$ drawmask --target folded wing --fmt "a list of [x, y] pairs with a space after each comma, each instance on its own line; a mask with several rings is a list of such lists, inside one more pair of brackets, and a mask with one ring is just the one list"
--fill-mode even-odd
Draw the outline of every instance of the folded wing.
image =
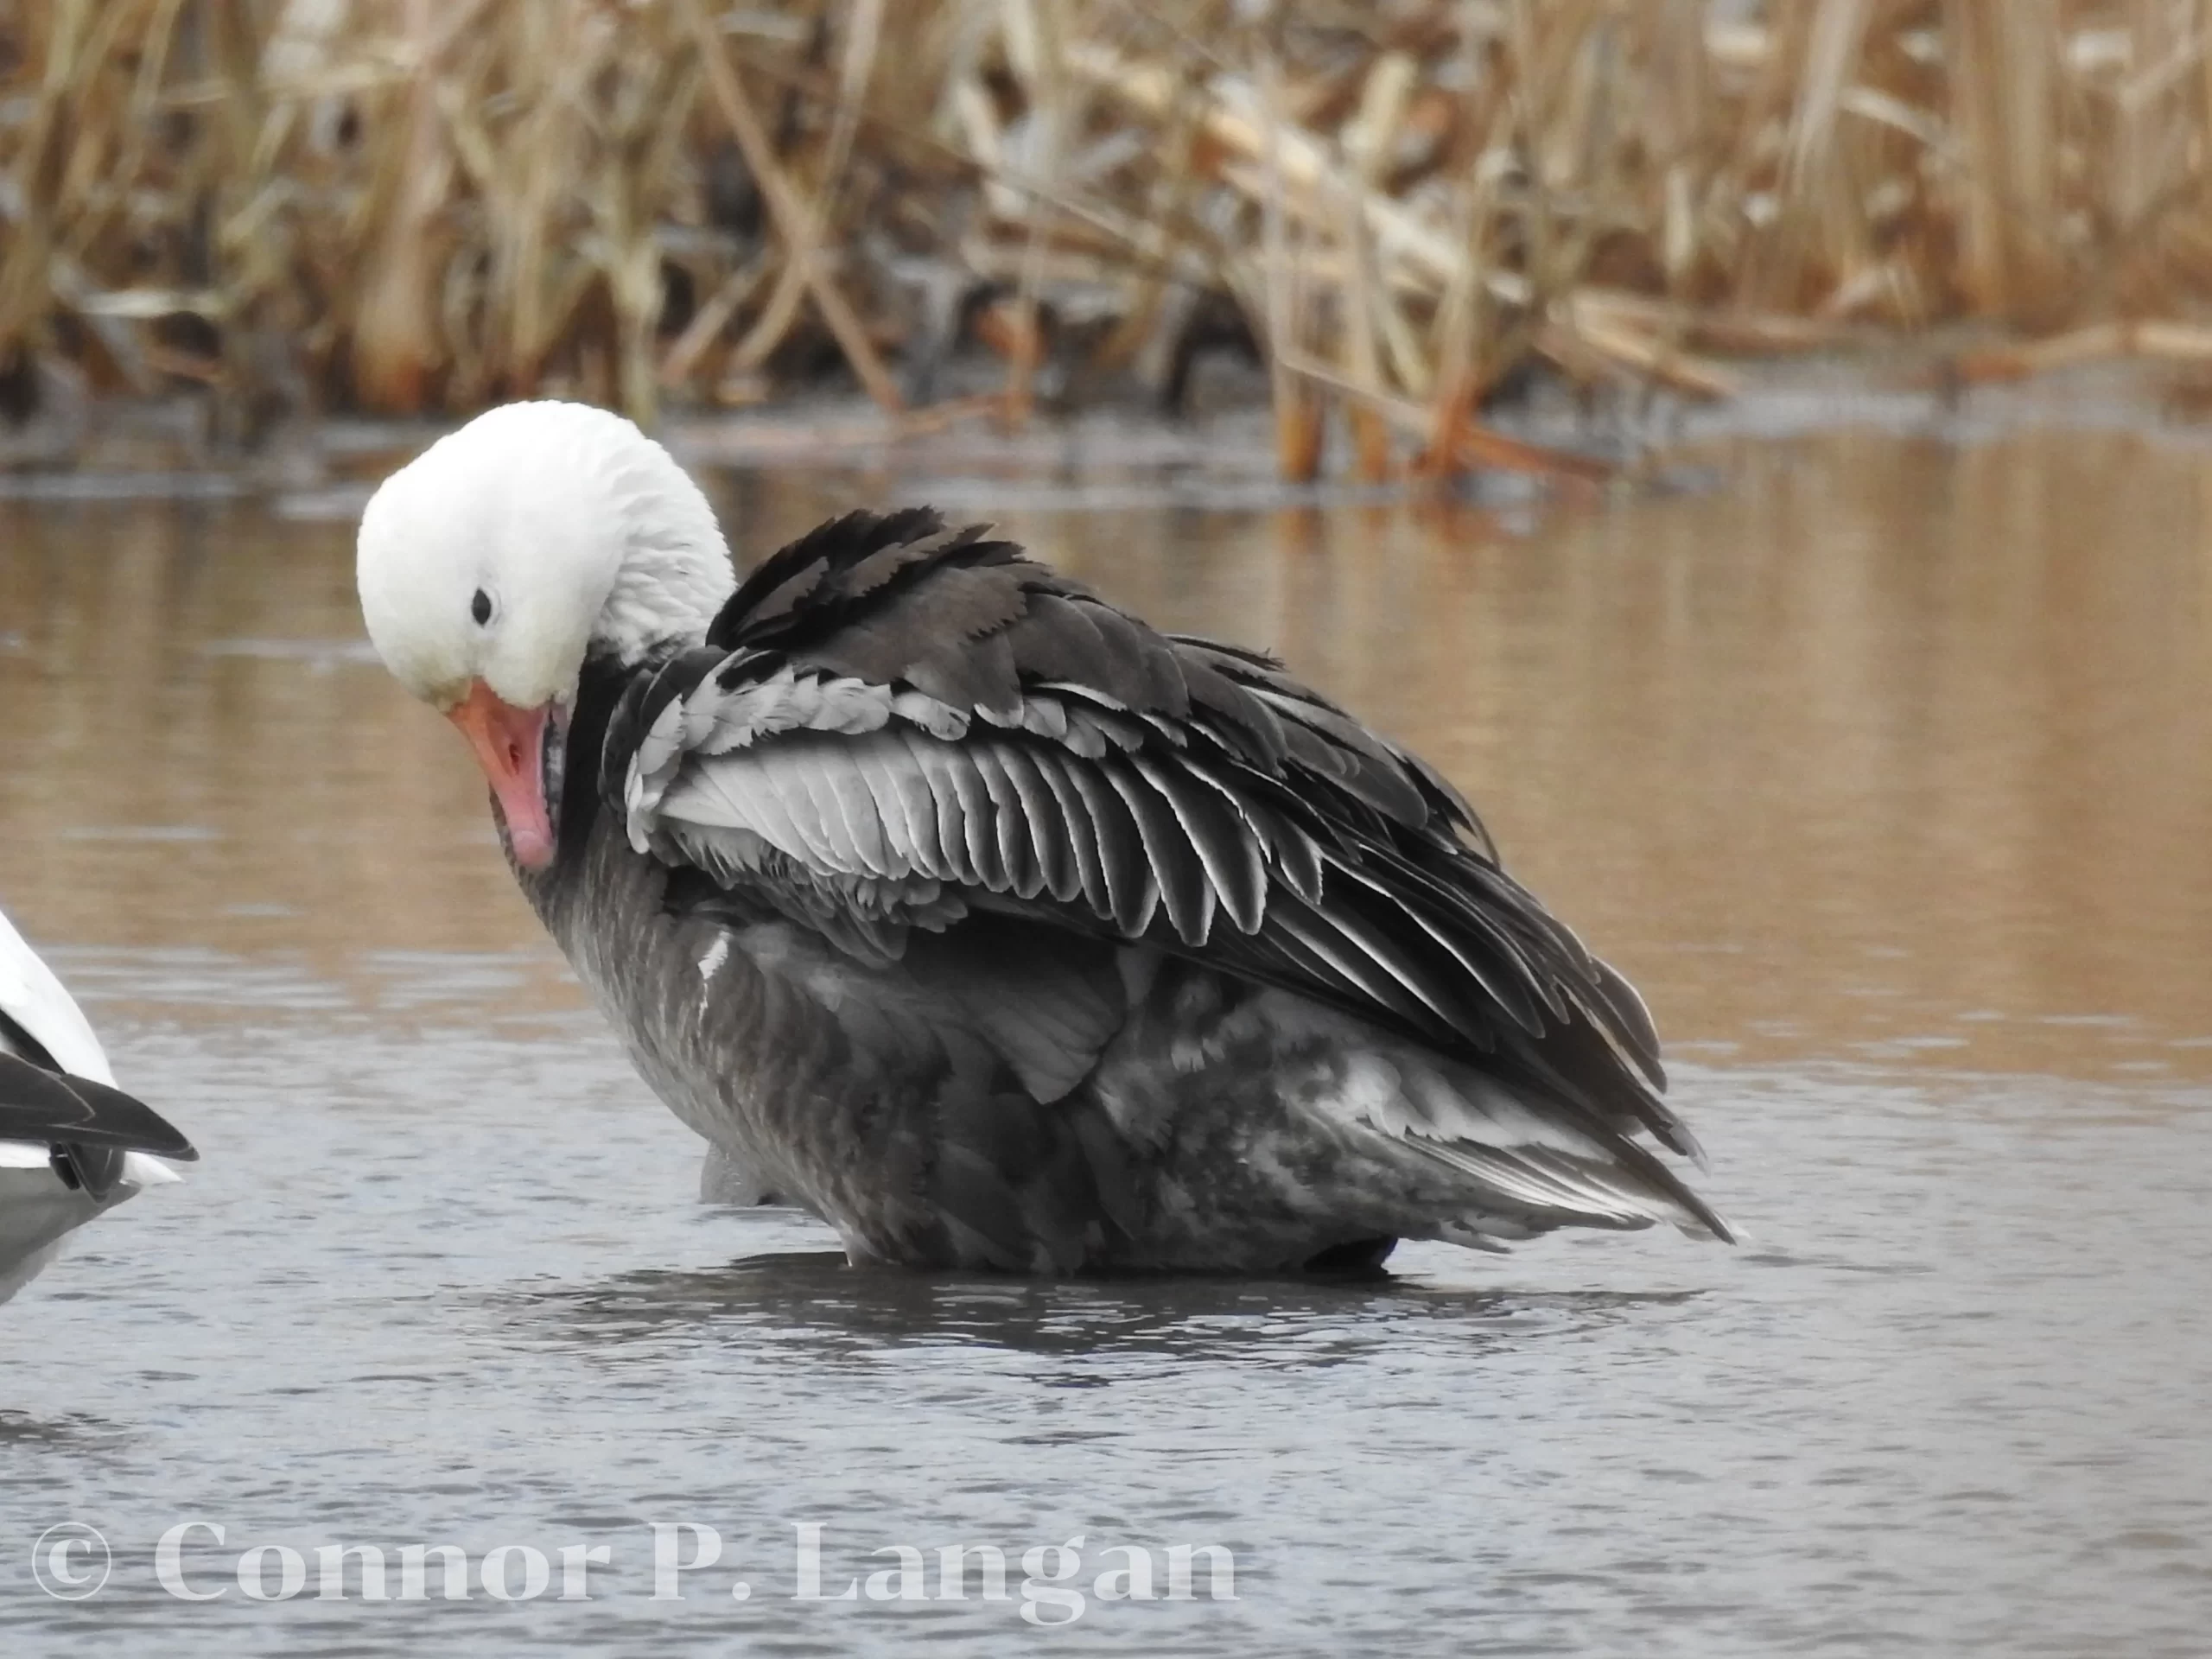
[[[1088, 935], [1141, 943], [1351, 1011], [1482, 1068], [1613, 1140], [1643, 1130], [1693, 1155], [1690, 1139], [1661, 1098], [1656, 1037], [1637, 994], [1504, 873], [1466, 804], [1435, 774], [1253, 653], [1155, 632], [977, 529], [953, 531], [918, 511], [839, 519], [770, 559], [738, 590], [707, 640], [633, 683], [609, 725], [601, 785], [639, 847], [823, 925], [856, 952], [896, 957], [914, 930], [944, 931], [975, 911], [1009, 912]], [[1675, 1183], [1638, 1147], [1638, 1175]]]

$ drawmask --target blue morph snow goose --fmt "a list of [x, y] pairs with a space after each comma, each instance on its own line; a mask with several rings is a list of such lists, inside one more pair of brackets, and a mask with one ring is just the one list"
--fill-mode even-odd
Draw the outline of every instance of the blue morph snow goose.
[[103, 1049], [77, 1004], [3, 915], [0, 913], [0, 1301], [6, 1301], [51, 1262], [67, 1234], [144, 1187], [181, 1179], [162, 1160], [194, 1160], [198, 1154], [183, 1135], [151, 1109], [118, 1090]]
[[772, 556], [739, 585], [706, 499], [667, 454], [620, 416], [570, 404], [497, 408], [439, 442], [381, 485], [361, 522], [357, 579], [370, 637], [392, 673], [467, 736], [520, 887], [653, 1087], [680, 1118], [757, 1180], [830, 1223], [853, 1260], [1036, 1272], [1362, 1268], [1407, 1236], [1491, 1248], [1568, 1225], [1729, 1233], [1658, 1154], [1697, 1154], [1665, 1101], [1656, 1036], [1638, 995], [1507, 875], [1467, 806], [1442, 779], [1250, 651], [1157, 632], [980, 528], [951, 528], [926, 509], [846, 515]]

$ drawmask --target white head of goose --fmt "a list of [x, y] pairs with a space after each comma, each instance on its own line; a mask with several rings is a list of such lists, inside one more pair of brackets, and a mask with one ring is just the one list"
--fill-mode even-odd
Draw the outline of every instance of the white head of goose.
[[1491, 1249], [1565, 1225], [1728, 1231], [1658, 1155], [1695, 1149], [1663, 1098], [1656, 1036], [1637, 994], [1505, 874], [1465, 802], [1433, 772], [1249, 651], [1157, 632], [980, 528], [950, 528], [928, 510], [848, 514], [774, 554], [733, 590], [726, 550], [702, 495], [661, 448], [619, 416], [570, 404], [497, 409], [442, 440], [381, 486], [361, 524], [358, 576], [371, 638], [395, 676], [468, 735], [523, 889], [656, 1090], [680, 1117], [756, 1179], [832, 1224], [854, 1260], [1034, 1271], [1365, 1269], [1408, 1236]]
[[194, 1160], [198, 1154], [183, 1135], [151, 1109], [117, 1089], [105, 1052], [78, 1005], [3, 915], [0, 913], [0, 1301], [6, 1301], [51, 1262], [66, 1234], [144, 1187], [181, 1179], [162, 1160]]

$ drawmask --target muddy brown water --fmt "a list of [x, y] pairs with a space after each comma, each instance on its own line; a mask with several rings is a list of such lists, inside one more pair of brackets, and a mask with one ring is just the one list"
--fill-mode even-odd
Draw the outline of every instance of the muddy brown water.
[[[1415, 1247], [1382, 1285], [1027, 1284], [849, 1272], [805, 1217], [699, 1205], [696, 1143], [638, 1084], [507, 882], [463, 747], [368, 656], [352, 599], [349, 524], [238, 502], [0, 503], [0, 899], [80, 994], [130, 1083], [194, 1135], [205, 1163], [103, 1221], [0, 1319], [0, 1627], [10, 1651], [356, 1654], [548, 1648], [573, 1653], [1015, 1651], [1079, 1604], [1053, 1646], [1166, 1653], [2200, 1654], [2212, 1607], [2212, 470], [2202, 454], [2126, 435], [2019, 435], [1971, 448], [1849, 433], [1709, 451], [1710, 489], [1535, 511], [1159, 505], [1140, 472], [1113, 487], [821, 466], [717, 475], [717, 505], [750, 556], [839, 507], [938, 496], [985, 515], [1156, 622], [1268, 645], [1465, 786], [1518, 873], [1647, 991], [1713, 1165], [1703, 1188], [1748, 1234], [1733, 1251], [1662, 1236], [1560, 1237], [1497, 1261]], [[1007, 1599], [943, 1601], [938, 1550], [956, 1543], [1008, 1552]], [[97, 1529], [112, 1557], [99, 1593], [69, 1603], [40, 1588], [92, 1559], [34, 1542], [60, 1522]], [[466, 1555], [465, 1599], [410, 1596], [399, 1551], [447, 1544]], [[366, 1602], [359, 1557], [321, 1599], [319, 1548], [384, 1549], [392, 1605]], [[1166, 1599], [1171, 1548], [1211, 1544], [1234, 1558], [1233, 1601], [1196, 1556], [1192, 1600]], [[722, 1555], [655, 1600], [655, 1522], [689, 1560], [713, 1528]], [[1097, 1593], [1134, 1549], [1160, 1573], [1152, 1601]], [[798, 1599], [800, 1527], [819, 1524], [825, 1597]], [[893, 1592], [899, 1545], [925, 1552], [921, 1602]], [[588, 1550], [588, 1601], [559, 1599], [563, 1548]], [[186, 1522], [170, 1576], [201, 1602], [164, 1589], [157, 1541]]]

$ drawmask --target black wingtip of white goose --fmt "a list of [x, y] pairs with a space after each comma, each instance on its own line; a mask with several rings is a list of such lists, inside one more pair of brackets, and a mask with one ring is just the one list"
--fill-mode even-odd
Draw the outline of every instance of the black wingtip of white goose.
[[197, 1162], [199, 1152], [179, 1129], [145, 1103], [111, 1085], [91, 1078], [43, 1068], [16, 1055], [0, 1054], [0, 1140], [81, 1146], [116, 1152], [137, 1152], [179, 1162]]
[[115, 1085], [104, 1050], [73, 999], [8, 921], [0, 914], [0, 1301], [5, 1301], [48, 1266], [69, 1233], [145, 1186], [180, 1181], [173, 1165], [198, 1161], [198, 1151], [178, 1128], [150, 1107]]

